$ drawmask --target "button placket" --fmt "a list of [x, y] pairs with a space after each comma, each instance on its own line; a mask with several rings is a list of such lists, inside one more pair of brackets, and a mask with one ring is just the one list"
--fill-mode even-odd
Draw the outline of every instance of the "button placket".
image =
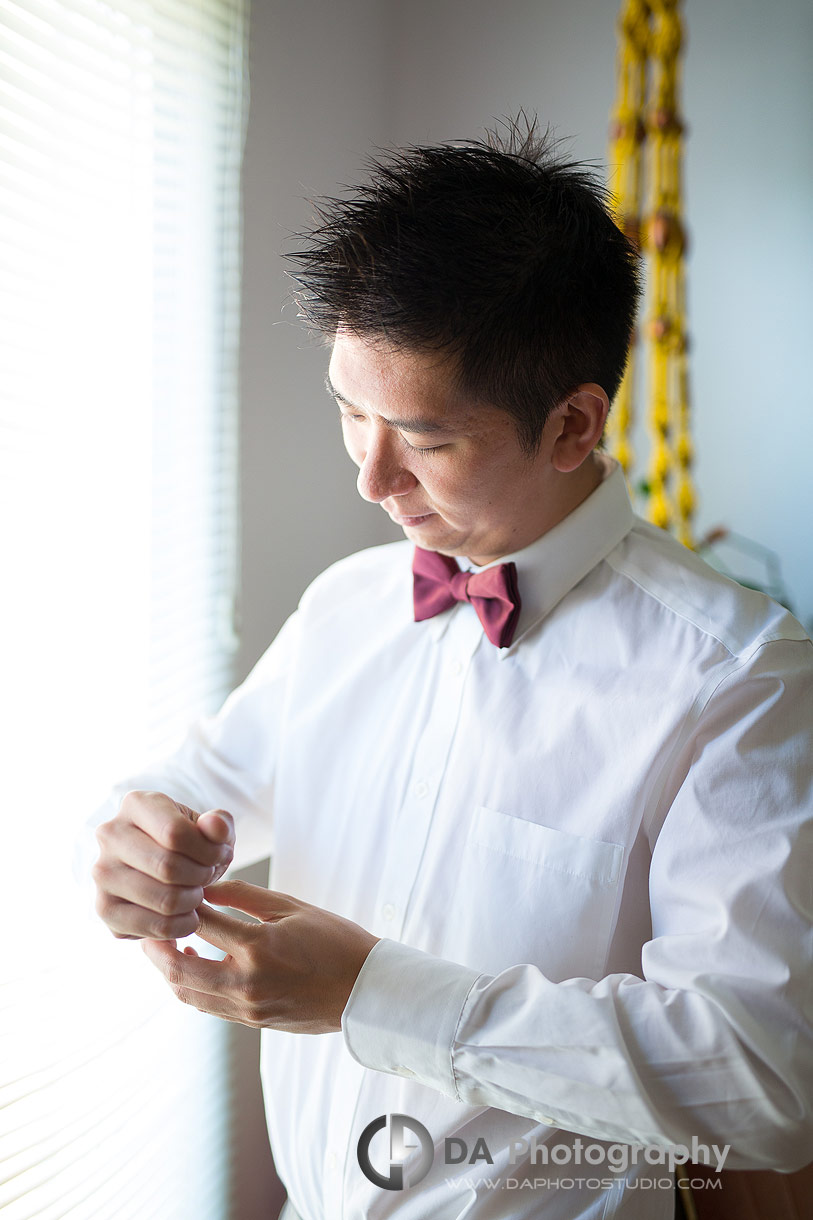
[[482, 628], [476, 615], [467, 614], [456, 618], [437, 645], [447, 655], [441, 659], [430, 717], [418, 741], [405, 799], [398, 815], [380, 883], [377, 926], [370, 929], [377, 935], [400, 940], [411, 893], [417, 876], [458, 720], [468, 667], [473, 655], [483, 638]]
[[323, 1199], [325, 1220], [342, 1220], [345, 1214], [344, 1203], [344, 1181], [349, 1163], [353, 1170], [359, 1169], [355, 1157], [355, 1146], [350, 1137], [359, 1096], [365, 1076], [366, 1070], [345, 1051], [340, 1058], [333, 1091], [328, 1126], [330, 1145], [326, 1148], [323, 1163], [324, 1170]]
[[[434, 811], [436, 798], [444, 775], [459, 716], [468, 667], [477, 648], [483, 640], [482, 627], [474, 614], [460, 616], [435, 644], [443, 653], [438, 666], [437, 688], [430, 717], [418, 741], [404, 801], [399, 813], [382, 871], [374, 934], [396, 940], [401, 939], [409, 900], [418, 873]], [[347, 1137], [344, 1159], [337, 1172], [331, 1171], [326, 1158], [324, 1203], [326, 1220], [343, 1220], [345, 1185], [349, 1166], [356, 1169], [355, 1148], [349, 1138], [365, 1070], [348, 1056], [344, 1056], [336, 1081], [329, 1125], [334, 1148]], [[410, 1074], [405, 1064], [400, 1073], [408, 1078]]]

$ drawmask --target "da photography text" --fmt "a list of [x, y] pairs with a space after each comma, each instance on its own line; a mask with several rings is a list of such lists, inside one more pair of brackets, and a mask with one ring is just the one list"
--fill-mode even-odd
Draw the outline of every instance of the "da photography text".
[[[604, 1165], [621, 1175], [634, 1165], [663, 1166], [673, 1175], [677, 1167], [692, 1162], [713, 1165], [718, 1173], [724, 1168], [731, 1145], [706, 1144], [693, 1136], [690, 1145], [653, 1146], [597, 1143], [584, 1140], [578, 1136], [570, 1143], [554, 1143], [548, 1138], [519, 1139], [511, 1142], [508, 1148], [508, 1166], [528, 1162], [534, 1166], [585, 1166], [595, 1169]], [[369, 1123], [360, 1136], [357, 1149], [359, 1166], [370, 1181], [383, 1189], [402, 1190], [415, 1186], [428, 1174], [436, 1158], [435, 1143], [425, 1126], [414, 1117], [398, 1113], [380, 1116]], [[454, 1135], [443, 1140], [443, 1163], [447, 1166], [486, 1164], [492, 1165], [496, 1162], [484, 1136], [469, 1142]], [[388, 1139], [376, 1141], [375, 1150], [370, 1148], [378, 1132], [387, 1132]]]

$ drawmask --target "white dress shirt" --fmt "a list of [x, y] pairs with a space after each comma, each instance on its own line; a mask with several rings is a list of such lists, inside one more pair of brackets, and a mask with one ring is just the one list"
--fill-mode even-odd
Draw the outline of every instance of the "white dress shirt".
[[[419, 624], [412, 617], [411, 545], [405, 542], [364, 551], [333, 566], [313, 583], [277, 639], [218, 715], [197, 725], [175, 757], [120, 787], [153, 786], [201, 810], [220, 806], [235, 814], [240, 862], [273, 852], [270, 886], [346, 916], [381, 937], [362, 968], [337, 1033], [315, 1037], [263, 1030], [262, 1071], [270, 1136], [278, 1169], [303, 1220], [512, 1218], [656, 1220], [672, 1216], [672, 1189], [663, 1167], [578, 1161], [585, 1144], [610, 1157], [610, 1145], [730, 1144], [726, 1167], [798, 1168], [810, 1158], [813, 1045], [810, 1025], [813, 646], [796, 620], [770, 600], [722, 578], [673, 539], [633, 516], [619, 467], [607, 460], [605, 482], [558, 526], [515, 556], [523, 608], [512, 647], [495, 649], [468, 603]], [[420, 1120], [434, 1141], [434, 1165], [422, 1181], [401, 1191], [384, 1189], [365, 1178], [356, 1159], [359, 1136], [372, 1119], [397, 1112]], [[462, 1163], [444, 1163], [448, 1136], [467, 1145]], [[548, 1150], [547, 1164], [523, 1154], [522, 1140]], [[370, 1155], [389, 1159], [383, 1132]]]

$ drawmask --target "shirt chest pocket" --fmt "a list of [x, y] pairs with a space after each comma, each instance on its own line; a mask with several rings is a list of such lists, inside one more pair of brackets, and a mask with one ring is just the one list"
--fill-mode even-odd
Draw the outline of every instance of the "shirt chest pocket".
[[579, 837], [481, 806], [475, 809], [461, 855], [454, 895], [445, 923], [444, 956], [492, 975], [521, 962], [537, 965], [552, 982], [572, 977], [602, 977], [624, 852], [620, 845]]

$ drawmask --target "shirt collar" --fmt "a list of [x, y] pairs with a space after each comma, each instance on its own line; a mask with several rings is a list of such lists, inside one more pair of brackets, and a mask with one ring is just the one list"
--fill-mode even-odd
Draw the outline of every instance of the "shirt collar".
[[[591, 494], [559, 523], [528, 546], [480, 568], [460, 557], [458, 561], [462, 569], [477, 571], [511, 561], [516, 564], [522, 607], [512, 647], [516, 647], [528, 630], [544, 617], [600, 562], [617, 546], [632, 528], [634, 517], [623, 473], [617, 461], [603, 454], [597, 454], [603, 474], [602, 481]], [[436, 640], [443, 633], [449, 616], [444, 614], [432, 620]], [[511, 649], [500, 649], [501, 654], [506, 655]]]

